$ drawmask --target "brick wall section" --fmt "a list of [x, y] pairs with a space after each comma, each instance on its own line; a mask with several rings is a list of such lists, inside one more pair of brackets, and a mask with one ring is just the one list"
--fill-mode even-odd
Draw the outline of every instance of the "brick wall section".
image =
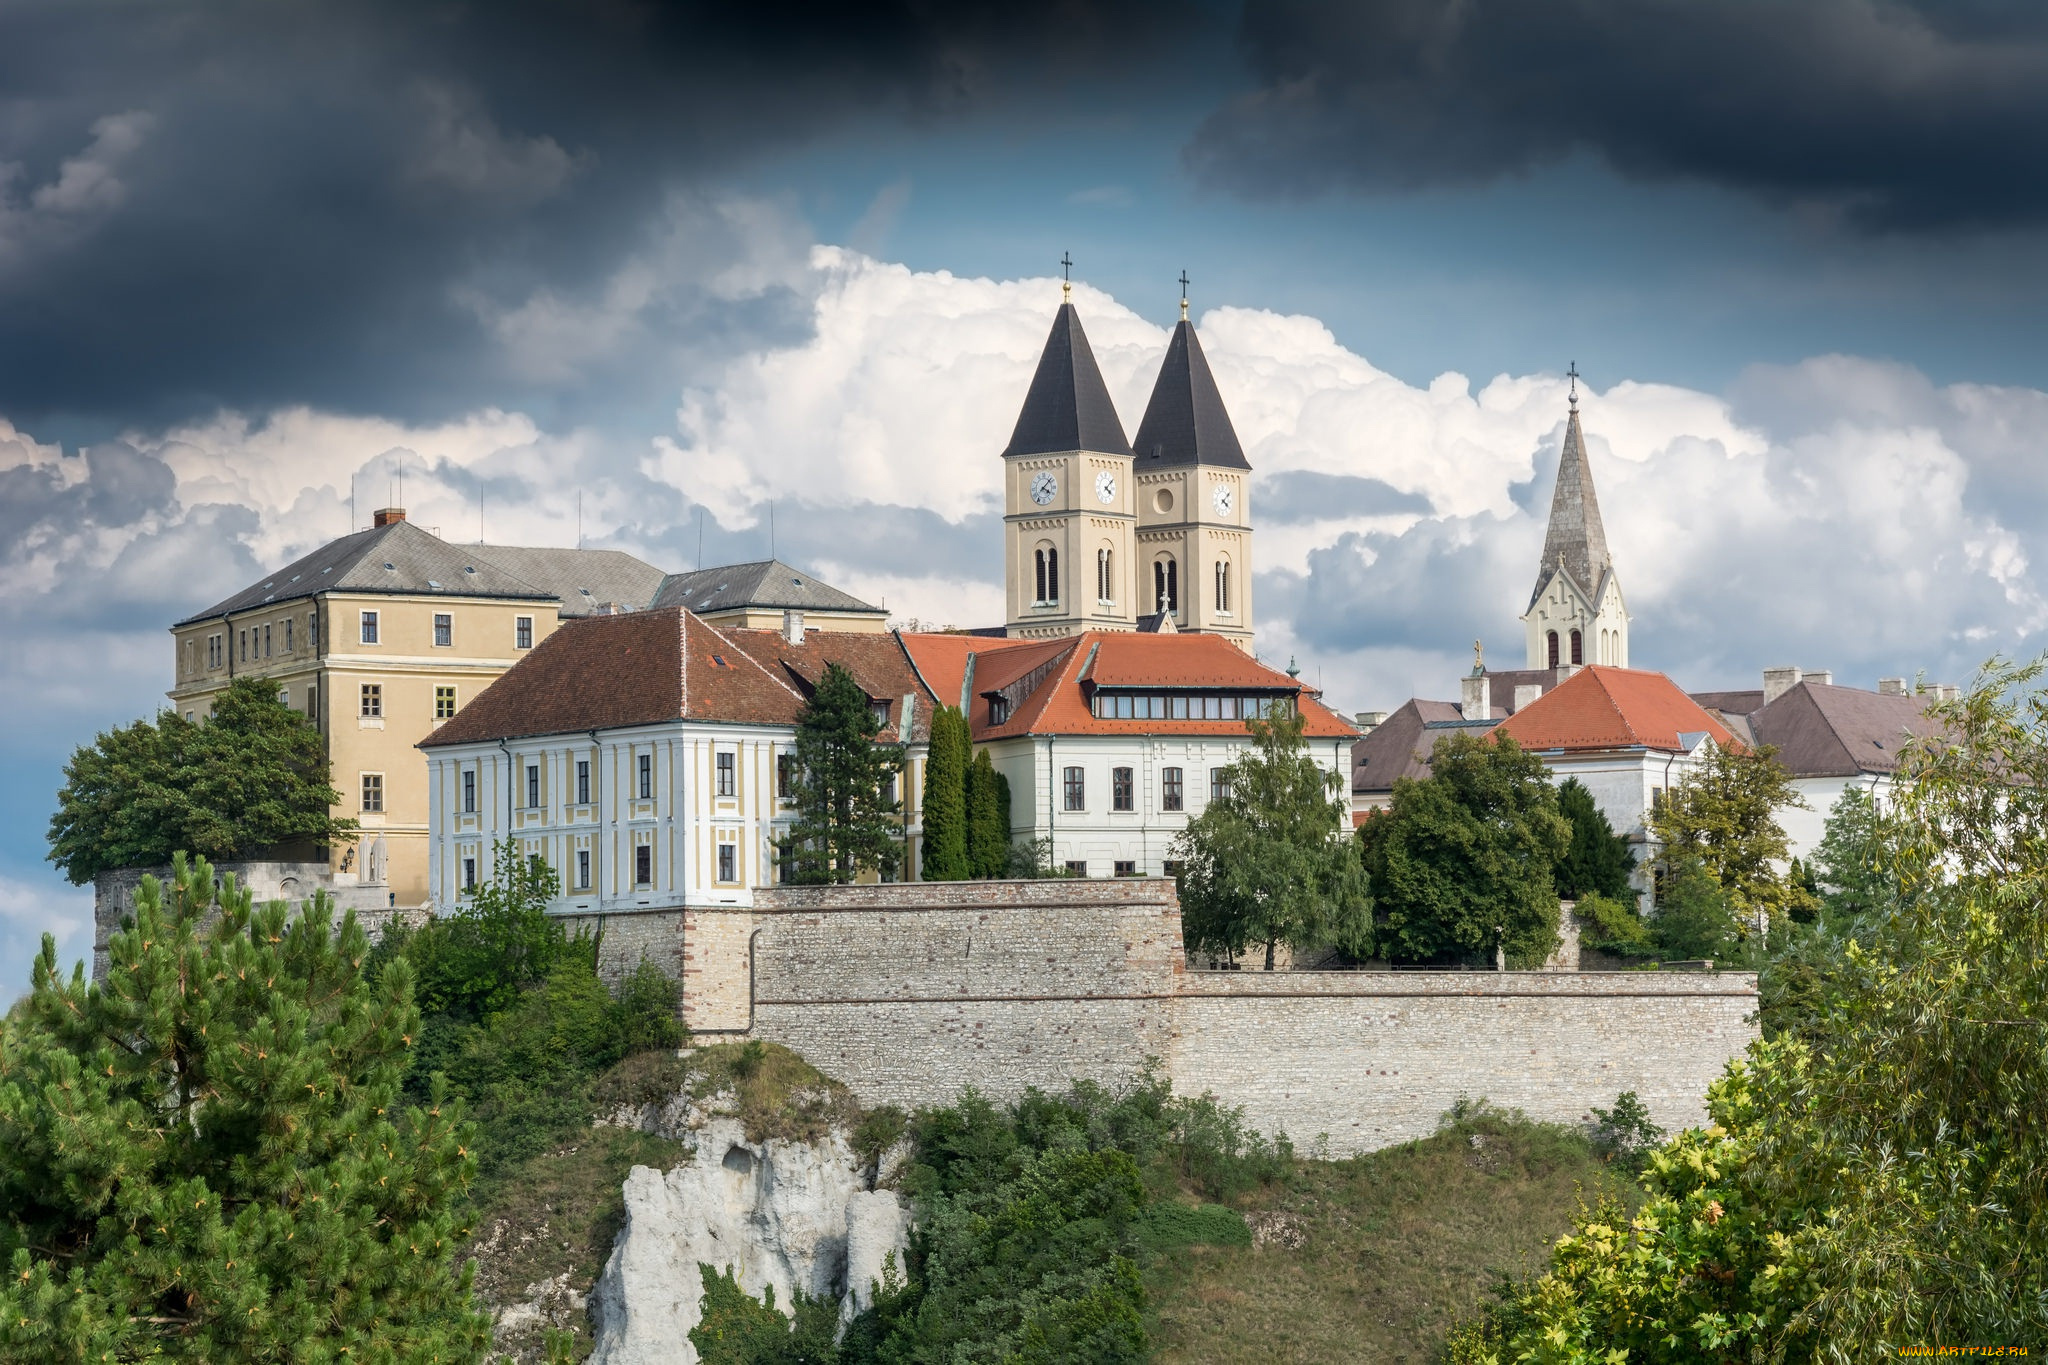
[[573, 937], [581, 933], [596, 937], [599, 946], [598, 967], [600, 978], [615, 986], [633, 971], [644, 955], [674, 980], [684, 980], [686, 911], [671, 907], [637, 911], [560, 917], [566, 932]]
[[1192, 973], [1177, 1001], [1176, 1045], [1169, 1068], [1177, 1090], [1191, 1094], [1207, 1089], [1246, 1109], [1248, 1119], [1264, 1132], [1282, 1128], [1303, 1146], [1326, 1133], [1336, 1154], [1368, 1150], [1429, 1134], [1441, 1113], [1463, 1094], [1522, 1109], [1533, 1117], [1564, 1122], [1583, 1120], [1590, 1106], [1609, 1107], [1617, 1093], [1633, 1089], [1667, 1130], [1702, 1122], [1705, 1087], [1757, 1034], [1746, 1019], [1756, 1008], [1755, 976], [1736, 973], [1400, 972]]

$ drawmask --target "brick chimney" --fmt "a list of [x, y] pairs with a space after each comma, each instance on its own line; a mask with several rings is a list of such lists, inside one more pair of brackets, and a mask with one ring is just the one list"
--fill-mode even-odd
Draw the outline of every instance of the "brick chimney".
[[1900, 677], [1879, 678], [1877, 685], [1877, 691], [1880, 695], [1901, 696], [1908, 695], [1909, 691], [1906, 680]]
[[373, 527], [382, 527], [407, 520], [405, 508], [398, 507], [389, 507], [376, 510], [373, 514]]
[[1763, 669], [1763, 689], [1764, 703], [1768, 704], [1800, 683], [1804, 672], [1797, 666], [1782, 666]]

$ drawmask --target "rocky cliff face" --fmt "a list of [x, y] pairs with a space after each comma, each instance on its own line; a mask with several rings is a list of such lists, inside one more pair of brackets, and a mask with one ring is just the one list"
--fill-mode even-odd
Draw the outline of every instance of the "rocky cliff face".
[[710, 1116], [683, 1099], [657, 1114], [649, 1110], [614, 1118], [694, 1143], [692, 1160], [666, 1171], [636, 1165], [624, 1183], [625, 1222], [592, 1297], [596, 1365], [695, 1365], [699, 1358], [687, 1335], [700, 1319], [701, 1264], [734, 1269], [740, 1284], [756, 1297], [772, 1286], [778, 1306], [788, 1308], [797, 1289], [813, 1297], [838, 1298], [846, 1319], [866, 1307], [890, 1252], [901, 1266], [908, 1225], [907, 1213], [893, 1190], [875, 1188], [875, 1178], [836, 1129], [815, 1142], [751, 1141], [738, 1118]]

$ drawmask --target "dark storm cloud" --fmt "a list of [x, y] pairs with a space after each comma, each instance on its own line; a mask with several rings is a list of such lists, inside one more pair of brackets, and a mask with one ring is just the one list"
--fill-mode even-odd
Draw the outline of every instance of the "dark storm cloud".
[[1209, 119], [1187, 152], [1198, 176], [1247, 196], [1485, 183], [1584, 152], [1600, 157], [1626, 177], [1700, 180], [1781, 202], [1835, 209], [1863, 228], [1921, 230], [2037, 223], [2048, 214], [2048, 9], [1982, 0], [1464, 0], [1346, 0], [1342, 4], [1280, 0], [1246, 6], [1240, 40], [1259, 84]]
[[[20, 0], [0, 13], [0, 409], [16, 421], [89, 433], [227, 406], [293, 403], [416, 418], [514, 399], [544, 420], [672, 403], [678, 372], [704, 357], [800, 335], [808, 317], [785, 277], [738, 290], [715, 281], [763, 247], [688, 195], [772, 151], [867, 119], [928, 123], [987, 112], [1028, 83], [1051, 89], [1093, 77], [1150, 22], [1142, 0], [1090, 5], [874, 4], [751, 6], [552, 0], [458, 3], [232, 3], [142, 6], [74, 0]], [[552, 308], [599, 301], [619, 262], [640, 253], [672, 266], [636, 310], [599, 383], [566, 362], [539, 376], [532, 356], [508, 355], [502, 316], [538, 295]]]

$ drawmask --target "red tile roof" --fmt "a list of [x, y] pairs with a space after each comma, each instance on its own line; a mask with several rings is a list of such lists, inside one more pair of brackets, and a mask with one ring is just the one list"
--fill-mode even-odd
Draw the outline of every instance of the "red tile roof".
[[922, 681], [900, 639], [895, 633], [807, 630], [802, 645], [792, 645], [780, 631], [725, 628], [721, 633], [767, 670], [780, 673], [808, 696], [830, 663], [844, 667], [871, 698], [891, 702], [891, 724], [876, 737], [884, 742], [896, 742], [901, 721], [901, 700], [907, 693], [917, 696], [909, 738], [913, 743], [928, 739], [931, 714], [940, 698]]
[[642, 725], [680, 719], [721, 721], [745, 724], [793, 724], [803, 700], [799, 692], [714, 628], [683, 609], [667, 608], [565, 621], [521, 661], [419, 744], [423, 748]]
[[1494, 733], [1513, 737], [1524, 748], [1537, 751], [1622, 749], [1638, 747], [1675, 752], [1685, 751], [1679, 735], [1703, 732], [1724, 748], [1741, 745], [1726, 727], [1659, 672], [1589, 665], [1499, 725]]
[[[967, 712], [976, 741], [1024, 735], [1132, 734], [1243, 735], [1242, 720], [1102, 720], [1091, 713], [1088, 699], [1093, 687], [1266, 691], [1293, 693], [1308, 722], [1306, 733], [1309, 738], [1350, 738], [1357, 731], [1287, 674], [1258, 663], [1221, 636], [1194, 634], [1164, 635], [1090, 631], [1072, 637], [1035, 641], [915, 634], [904, 634], [902, 642], [936, 692], [949, 701], [956, 695], [971, 655], [973, 671]], [[991, 724], [988, 692], [1006, 689], [1021, 691], [1004, 723]]]

